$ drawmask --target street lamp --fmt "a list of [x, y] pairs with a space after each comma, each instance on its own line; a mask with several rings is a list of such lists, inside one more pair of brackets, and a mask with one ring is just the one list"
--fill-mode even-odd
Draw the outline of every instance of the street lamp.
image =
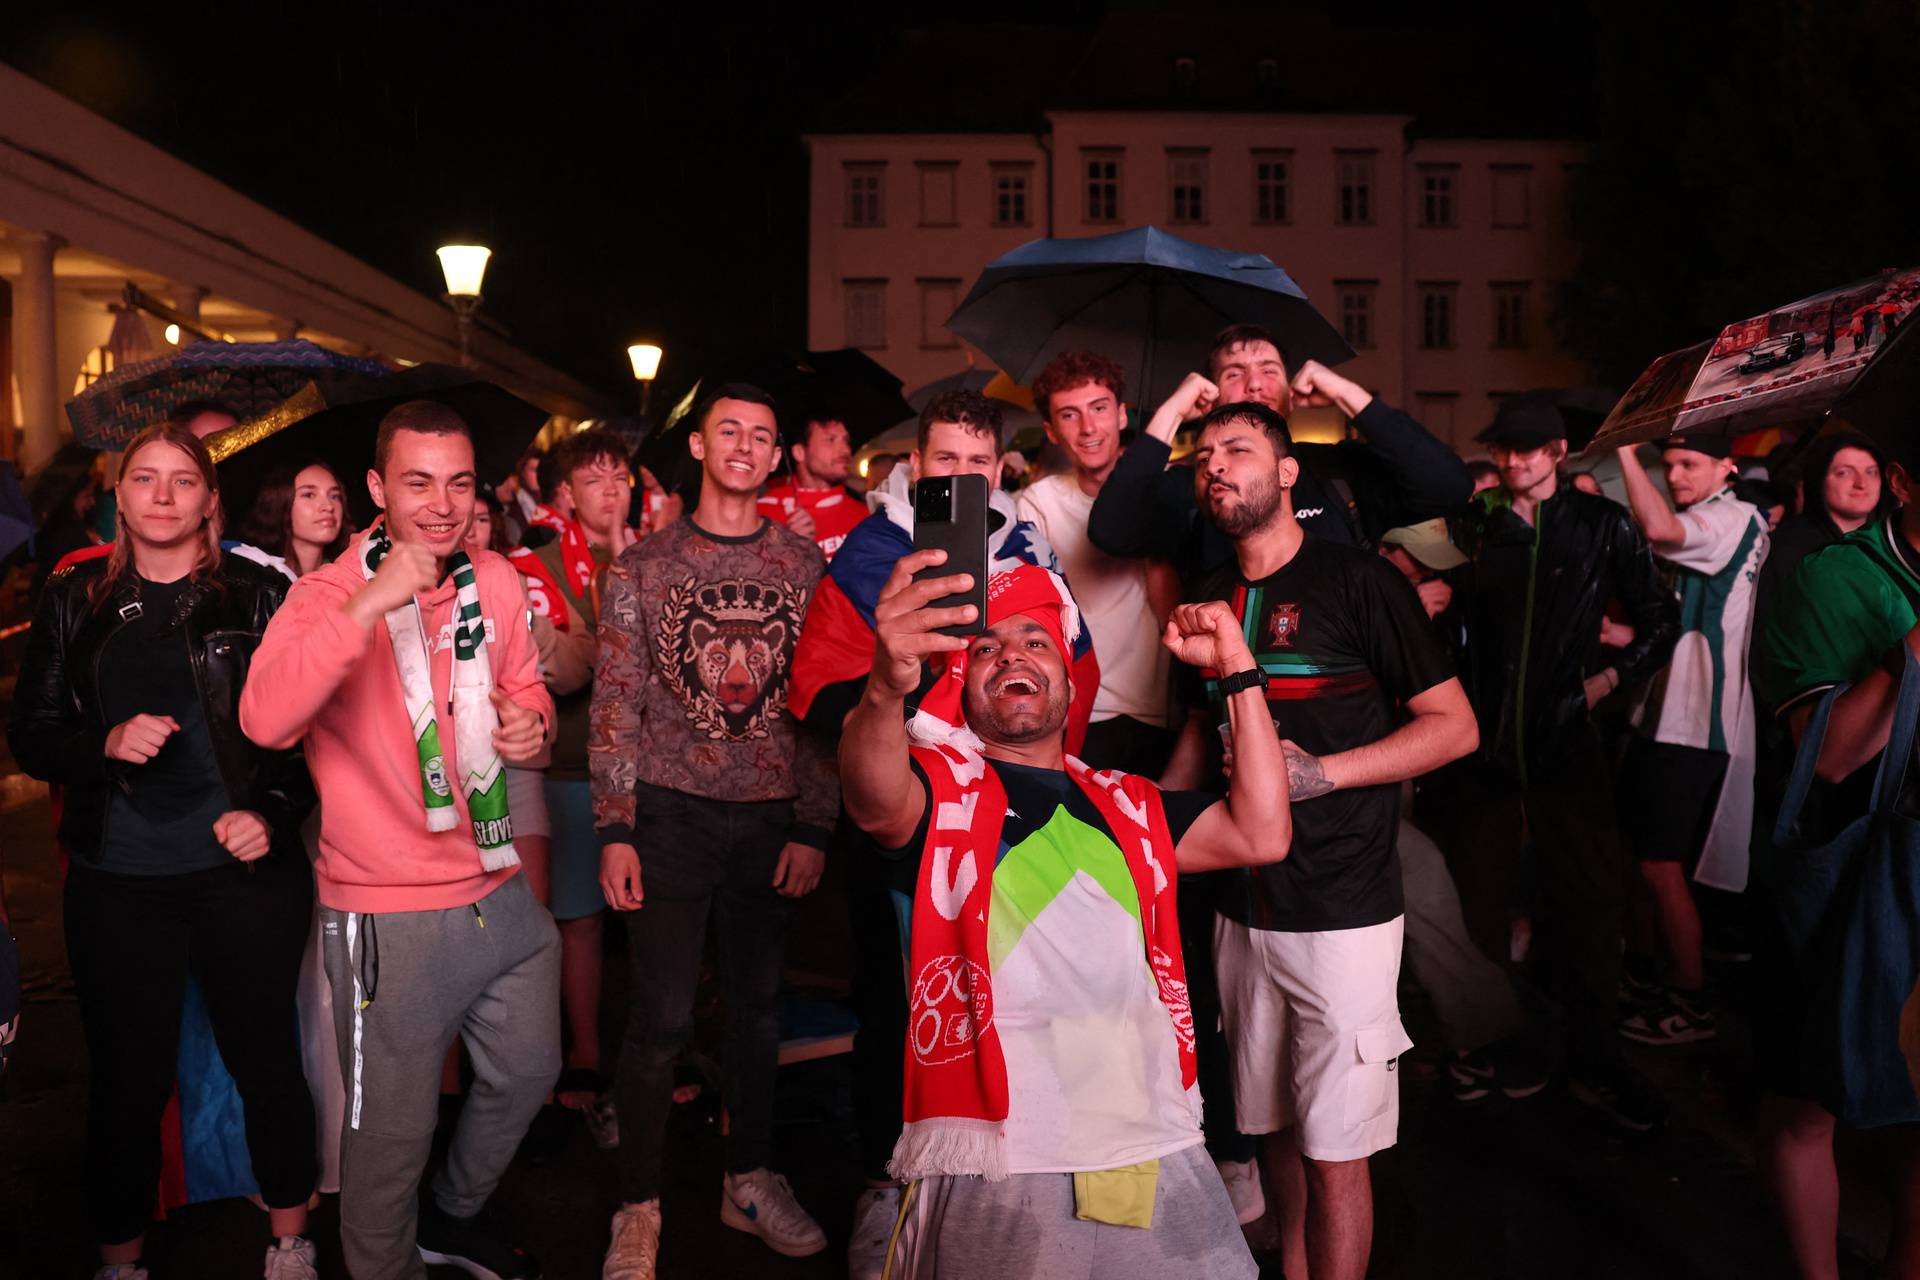
[[657, 374], [664, 350], [658, 345], [647, 343], [635, 343], [627, 348], [634, 376], [641, 386], [640, 411], [643, 419], [647, 416], [651, 387]]
[[437, 250], [447, 287], [446, 299], [456, 314], [461, 363], [463, 367], [474, 368], [470, 348], [470, 335], [473, 315], [482, 301], [481, 286], [491, 252], [487, 247], [475, 245], [445, 245]]

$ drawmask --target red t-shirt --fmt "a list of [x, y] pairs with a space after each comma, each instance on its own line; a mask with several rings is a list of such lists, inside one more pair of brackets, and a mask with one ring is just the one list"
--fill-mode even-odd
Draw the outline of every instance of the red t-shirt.
[[815, 523], [814, 539], [827, 559], [831, 560], [846, 537], [869, 513], [863, 499], [843, 487], [799, 490], [791, 481], [768, 488], [758, 501], [758, 513], [785, 526], [797, 507], [811, 513]]

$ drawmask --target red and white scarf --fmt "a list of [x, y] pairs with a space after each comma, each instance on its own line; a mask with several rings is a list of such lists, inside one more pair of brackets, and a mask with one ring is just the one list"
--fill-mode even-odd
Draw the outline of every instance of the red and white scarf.
[[[557, 630], [564, 633], [570, 630], [570, 615], [565, 596], [549, 569], [536, 553], [525, 548], [514, 548], [507, 557], [528, 579], [529, 599], [536, 613], [549, 619]], [[556, 526], [559, 530], [563, 574], [574, 599], [591, 600], [595, 575], [597, 568], [585, 529], [578, 520], [565, 520]]]
[[[929, 827], [916, 885], [910, 946], [909, 1014], [902, 1131], [888, 1168], [902, 1181], [937, 1175], [978, 1175], [994, 1181], [1006, 1177], [1009, 1098], [1006, 1064], [996, 1029], [988, 942], [992, 884], [1007, 806], [1005, 790], [961, 716], [956, 683], [964, 678], [964, 654], [950, 655], [948, 685], [933, 691], [910, 727], [912, 754], [930, 780]], [[1176, 1037], [1183, 1088], [1198, 1117], [1194, 1030], [1178, 930], [1175, 851], [1158, 787], [1148, 780], [1112, 771], [1094, 772], [1076, 758], [1066, 757], [1067, 772], [1106, 822], [1125, 860], [1138, 896], [1146, 958]], [[1063, 654], [1070, 652], [1069, 627], [1078, 628], [1071, 601], [1056, 575], [1025, 566], [1014, 573], [996, 575], [989, 585], [989, 618], [1029, 613], [1049, 629]]]

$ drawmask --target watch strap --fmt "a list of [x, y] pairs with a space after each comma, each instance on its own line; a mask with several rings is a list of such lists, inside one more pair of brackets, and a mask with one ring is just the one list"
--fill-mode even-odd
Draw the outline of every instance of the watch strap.
[[1257, 667], [1222, 677], [1217, 684], [1221, 697], [1229, 697], [1241, 691], [1263, 686], [1266, 678], [1263, 672]]

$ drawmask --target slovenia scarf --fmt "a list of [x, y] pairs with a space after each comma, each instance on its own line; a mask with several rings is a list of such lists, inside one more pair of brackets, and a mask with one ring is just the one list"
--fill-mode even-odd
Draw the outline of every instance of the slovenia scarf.
[[[456, 750], [473, 834], [484, 870], [497, 871], [520, 863], [513, 845], [505, 769], [491, 741], [499, 721], [490, 700], [492, 680], [476, 576], [467, 554], [457, 551], [447, 562], [456, 590], [454, 649], [450, 687]], [[433, 693], [431, 652], [417, 600], [385, 614], [385, 622], [416, 744], [427, 828], [436, 832], [454, 830], [460, 821], [446, 771]], [[361, 543], [362, 572], [370, 580], [392, 545], [382, 526], [376, 526]]]

